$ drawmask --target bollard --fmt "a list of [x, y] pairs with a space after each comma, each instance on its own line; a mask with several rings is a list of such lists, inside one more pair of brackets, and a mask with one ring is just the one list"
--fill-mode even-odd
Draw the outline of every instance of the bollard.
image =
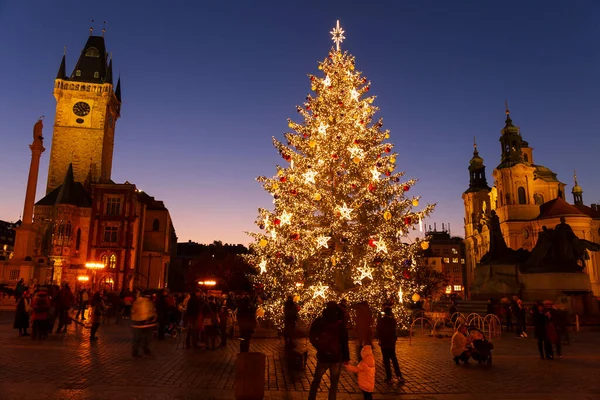
[[576, 315], [576, 331], [578, 332], [580, 331], [579, 316], [580, 315]]

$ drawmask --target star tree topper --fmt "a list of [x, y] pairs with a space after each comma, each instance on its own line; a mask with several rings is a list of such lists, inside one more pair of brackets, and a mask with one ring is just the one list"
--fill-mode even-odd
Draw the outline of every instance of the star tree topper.
[[337, 20], [336, 25], [336, 27], [330, 32], [332, 35], [332, 40], [336, 45], [336, 50], [339, 51], [340, 49], [340, 45], [346, 37], [342, 35], [346, 32], [340, 27], [339, 20]]

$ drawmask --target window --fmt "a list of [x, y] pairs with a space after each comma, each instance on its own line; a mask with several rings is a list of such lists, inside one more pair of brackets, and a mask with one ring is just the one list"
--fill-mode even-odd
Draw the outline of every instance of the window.
[[10, 270], [9, 279], [12, 280], [18, 280], [19, 278], [20, 270]]
[[117, 255], [113, 254], [109, 257], [108, 267], [112, 269], [115, 269], [116, 267], [116, 256]]
[[454, 285], [454, 291], [462, 291], [462, 286], [460, 285]]
[[101, 263], [106, 267], [108, 266], [109, 258], [107, 254], [103, 254], [101, 257]]
[[120, 207], [121, 199], [116, 197], [109, 197], [108, 199], [107, 197], [106, 215], [111, 216], [115, 216], [120, 215]]
[[106, 226], [104, 230], [104, 242], [111, 243], [116, 243], [118, 238], [118, 227], [110, 226]]
[[99, 78], [99, 72], [94, 72], [94, 78]]
[[461, 258], [460, 262], [461, 264], [465, 264], [465, 259], [463, 258]]
[[536, 205], [540, 205], [544, 203], [544, 198], [542, 194], [536, 193], [534, 196], [534, 200]]
[[453, 258], [452, 261], [452, 263], [458, 264], [459, 260], [458, 258]]
[[156, 219], [153, 221], [153, 225], [152, 230], [156, 232], [159, 231], [159, 225], [160, 227], [159, 221], [160, 220]]
[[77, 70], [75, 74], [77, 76], [81, 76], [81, 70]]
[[444, 257], [443, 259], [443, 263], [449, 264], [450, 263], [450, 259], [448, 257]]
[[96, 57], [96, 58], [100, 56], [99, 50], [98, 49], [94, 47], [91, 47], [86, 51], [85, 56], [88, 57]]
[[452, 286], [448, 285], [446, 288], [445, 292], [447, 293], [445, 294], [450, 294], [452, 291]]
[[458, 254], [458, 252], [456, 248], [452, 248], [452, 254]]
[[519, 204], [525, 204], [527, 203], [526, 198], [525, 190], [523, 187], [519, 187], [518, 190], [518, 200]]
[[81, 229], [79, 228], [77, 229], [76, 238], [76, 244], [75, 249], [78, 251], [80, 249], [81, 239]]

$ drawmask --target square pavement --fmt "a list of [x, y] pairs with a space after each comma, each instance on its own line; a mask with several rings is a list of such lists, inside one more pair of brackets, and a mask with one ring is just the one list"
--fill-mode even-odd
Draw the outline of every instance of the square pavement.
[[[89, 330], [74, 324], [69, 326], [67, 334], [54, 335], [43, 341], [33, 341], [28, 338], [18, 338], [9, 314], [0, 319], [0, 400], [106, 399], [115, 400], [155, 399], [159, 400], [190, 399], [217, 400], [234, 399], [235, 363], [239, 341], [229, 340], [227, 348], [213, 351], [183, 349], [177, 338], [151, 342], [153, 356], [134, 359], [130, 356], [131, 330], [125, 325], [105, 324], [100, 327], [97, 343], [89, 343]], [[572, 344], [563, 347], [564, 360], [544, 361], [538, 357], [536, 339], [517, 339], [510, 332], [495, 340], [494, 363], [491, 367], [477, 365], [455, 366], [449, 354], [450, 339], [418, 336], [412, 340], [400, 339], [397, 345], [397, 355], [406, 383], [402, 385], [384, 383], [384, 372], [378, 345], [374, 346], [377, 367], [375, 399], [432, 400], [524, 400], [571, 399], [600, 400], [600, 338], [596, 331], [571, 332]], [[251, 340], [251, 350], [266, 354], [265, 400], [306, 400], [316, 361], [314, 352], [309, 344], [309, 360], [304, 371], [289, 371], [283, 355], [283, 343], [280, 339], [255, 339]], [[343, 371], [340, 380], [337, 400], [363, 399], [355, 376]], [[318, 399], [326, 399], [328, 379], [324, 377]], [[301, 339], [298, 346], [305, 347], [306, 341]], [[351, 342], [351, 355], [356, 355]]]

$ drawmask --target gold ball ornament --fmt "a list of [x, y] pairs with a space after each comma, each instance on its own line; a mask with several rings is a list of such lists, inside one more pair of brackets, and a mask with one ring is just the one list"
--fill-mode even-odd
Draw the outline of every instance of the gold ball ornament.
[[300, 301], [300, 296], [298, 295], [296, 295], [293, 297], [293, 301], [297, 303], [298, 302]]
[[293, 128], [293, 126], [294, 126], [292, 122], [291, 121], [288, 125], [289, 128]]
[[316, 146], [316, 142], [314, 140], [310, 140], [309, 143], [309, 147], [314, 148]]
[[372, 104], [373, 103], [373, 99], [371, 98], [367, 100], [369, 104]]
[[354, 65], [350, 65], [350, 70], [353, 70], [351, 71], [355, 70], [355, 66]]
[[385, 211], [383, 215], [384, 219], [387, 221], [391, 220], [392, 216], [391, 212], [389, 211]]
[[277, 190], [279, 187], [277, 183], [274, 183], [272, 187], [273, 190]]
[[318, 68], [320, 70], [324, 69], [323, 68], [322, 65], [319, 65]]
[[279, 170], [277, 173], [278, 176], [281, 176], [285, 173], [281, 170]]
[[332, 256], [331, 259], [332, 266], [335, 266], [337, 264], [337, 260], [335, 256]]
[[331, 123], [333, 120], [333, 116], [329, 116], [328, 118]]
[[392, 279], [393, 277], [393, 270], [390, 266], [386, 266], [384, 269], [384, 276], [389, 279]]
[[313, 91], [317, 90], [316, 89], [316, 86], [312, 86], [311, 89]]
[[423, 250], [427, 250], [429, 247], [429, 242], [427, 241], [422, 241], [421, 243], [421, 247]]
[[295, 175], [294, 177], [293, 175], [289, 177], [290, 182], [293, 182], [295, 179]]
[[391, 138], [390, 137], [390, 136], [387, 132], [384, 137], [387, 139]]
[[359, 157], [354, 157], [353, 160], [354, 163], [358, 165], [360, 162], [361, 161]]
[[421, 297], [418, 293], [414, 293], [416, 294], [413, 294], [412, 298], [413, 302], [418, 302], [421, 298]]
[[392, 163], [396, 163], [396, 157], [390, 157], [390, 162]]
[[419, 200], [417, 199], [413, 199], [412, 202], [412, 206], [414, 207], [418, 207], [419, 203]]
[[313, 199], [316, 201], [320, 201], [321, 199], [322, 198], [320, 193], [316, 193], [313, 195]]
[[267, 246], [268, 242], [266, 239], [261, 239], [259, 242], [259, 246], [262, 247], [263, 247]]
[[265, 313], [265, 312], [264, 308], [260, 307], [256, 310], [256, 316], [258, 317], [262, 317], [260, 318], [264, 317]]

